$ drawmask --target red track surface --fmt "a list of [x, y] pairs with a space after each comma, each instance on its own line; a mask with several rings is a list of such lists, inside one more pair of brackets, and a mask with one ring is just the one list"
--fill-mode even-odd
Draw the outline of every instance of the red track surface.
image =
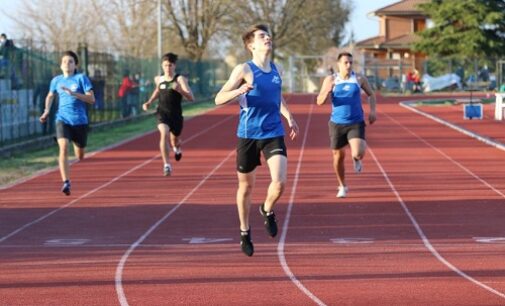
[[186, 122], [183, 160], [175, 164], [173, 177], [163, 177], [155, 133], [100, 153], [72, 166], [73, 194], [69, 197], [61, 196], [58, 172], [51, 172], [0, 192], [0, 305], [220, 305], [491, 305], [505, 305], [505, 268], [503, 262], [505, 247], [505, 153], [399, 106], [399, 98], [379, 98], [378, 121], [367, 129], [369, 148], [361, 175], [348, 172], [349, 198], [336, 199], [336, 179], [332, 171], [327, 128], [329, 107], [312, 107], [313, 96], [290, 96], [288, 102], [300, 125], [301, 137], [294, 142], [287, 141], [289, 153], [289, 181], [287, 190], [276, 207], [280, 228], [279, 238], [269, 239], [264, 230], [257, 206], [264, 198], [269, 177], [265, 166], [259, 168], [251, 222], [256, 252], [250, 259], [240, 252], [235, 197], [236, 182], [234, 149], [237, 105], [223, 107]]

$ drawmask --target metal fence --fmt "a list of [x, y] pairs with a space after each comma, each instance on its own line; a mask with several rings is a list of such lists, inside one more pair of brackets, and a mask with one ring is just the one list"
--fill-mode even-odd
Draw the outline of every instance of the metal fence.
[[[61, 74], [60, 65], [60, 58], [63, 51], [54, 51], [43, 44], [30, 41], [16, 41], [17, 46], [2, 51], [0, 55], [0, 147], [22, 141], [26, 139], [54, 133], [54, 118], [57, 106], [57, 100], [53, 105], [49, 120], [44, 124], [39, 124], [39, 118], [45, 106], [45, 98], [48, 92], [51, 79], [56, 75]], [[140, 114], [142, 103], [146, 101], [154, 89], [154, 78], [158, 73], [160, 65], [160, 60], [156, 58], [146, 59], [122, 56], [107, 52], [97, 52], [91, 51], [83, 44], [77, 44], [66, 49], [76, 50], [79, 57], [81, 70], [88, 75], [92, 83], [97, 103], [87, 108], [91, 124], [118, 120]], [[208, 61], [194, 62], [180, 57], [177, 67], [177, 72], [187, 77], [197, 100], [210, 99], [220, 87], [230, 72], [228, 66], [222, 61]], [[128, 75], [140, 85], [130, 92], [125, 100], [118, 99], [118, 90], [124, 75]]]

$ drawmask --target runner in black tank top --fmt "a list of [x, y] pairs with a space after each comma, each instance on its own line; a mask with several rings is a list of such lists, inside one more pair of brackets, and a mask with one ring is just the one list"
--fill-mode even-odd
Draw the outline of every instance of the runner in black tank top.
[[177, 80], [180, 74], [176, 74], [172, 80], [167, 80], [164, 76], [160, 77], [160, 82], [158, 86], [159, 92], [159, 97], [158, 112], [166, 113], [167, 115], [175, 117], [182, 117], [182, 109], [181, 105], [182, 99], [182, 95], [178, 92], [172, 88]]
[[160, 149], [164, 165], [163, 172], [166, 177], [172, 174], [172, 168], [169, 162], [169, 148], [167, 144], [167, 138], [169, 135], [170, 143], [174, 151], [176, 162], [182, 158], [181, 143], [180, 136], [182, 132], [183, 124], [182, 108], [181, 103], [183, 97], [190, 101], [194, 100], [192, 92], [185, 77], [175, 73], [175, 69], [177, 58], [177, 54], [169, 53], [163, 56], [162, 61], [163, 75], [155, 78], [156, 87], [153, 93], [147, 102], [143, 104], [143, 109], [147, 111], [148, 107], [158, 98], [159, 99], [156, 116], [160, 133]]

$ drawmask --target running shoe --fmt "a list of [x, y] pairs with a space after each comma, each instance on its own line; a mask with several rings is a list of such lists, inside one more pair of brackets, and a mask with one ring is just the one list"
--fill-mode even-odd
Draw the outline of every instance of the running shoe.
[[361, 173], [362, 169], [362, 164], [361, 160], [355, 159], [353, 157], [353, 163], [355, 172], [357, 173]]
[[242, 252], [248, 256], [252, 256], [254, 252], [254, 247], [251, 238], [251, 233], [250, 229], [246, 231], [240, 231], [241, 236], [240, 243]]
[[70, 181], [66, 180], [63, 185], [61, 190], [65, 195], [69, 196], [71, 193], [71, 186]]
[[268, 233], [271, 237], [275, 237], [277, 234], [278, 229], [275, 214], [273, 211], [267, 212], [264, 209], [264, 204], [262, 204], [259, 208], [260, 214], [263, 216], [264, 220], [264, 224], [266, 229]]
[[166, 164], [163, 169], [163, 172], [164, 176], [171, 176], [172, 170], [172, 168], [170, 164]]
[[347, 196], [348, 188], [347, 186], [340, 186], [339, 185], [338, 190], [336, 197], [339, 198], [345, 198]]
[[180, 160], [182, 157], [182, 152], [180, 151], [176, 152], [175, 153], [175, 159], [176, 161], [180, 161]]

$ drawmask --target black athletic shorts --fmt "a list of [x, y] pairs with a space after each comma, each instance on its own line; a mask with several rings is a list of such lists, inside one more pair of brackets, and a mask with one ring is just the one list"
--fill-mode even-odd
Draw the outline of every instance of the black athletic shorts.
[[171, 133], [177, 136], [181, 135], [183, 127], [183, 120], [184, 122], [183, 116], [175, 115], [174, 115], [158, 110], [156, 113], [156, 117], [158, 124], [162, 123], [168, 125]]
[[365, 122], [363, 121], [358, 123], [352, 124], [336, 124], [330, 120], [328, 124], [329, 125], [330, 147], [334, 150], [340, 149], [349, 144], [348, 140], [354, 138], [359, 138], [365, 140]]
[[88, 124], [80, 125], [70, 125], [65, 123], [61, 121], [56, 121], [56, 137], [57, 139], [61, 138], [65, 138], [74, 143], [81, 148], [85, 148], [87, 144], [87, 136], [89, 128]]
[[239, 138], [237, 146], [237, 155], [236, 157], [237, 171], [241, 173], [248, 173], [254, 170], [257, 166], [261, 165], [260, 154], [262, 151], [266, 161], [267, 160], [274, 155], [282, 155], [287, 157], [287, 149], [284, 140], [284, 136], [265, 139], [255, 139]]

